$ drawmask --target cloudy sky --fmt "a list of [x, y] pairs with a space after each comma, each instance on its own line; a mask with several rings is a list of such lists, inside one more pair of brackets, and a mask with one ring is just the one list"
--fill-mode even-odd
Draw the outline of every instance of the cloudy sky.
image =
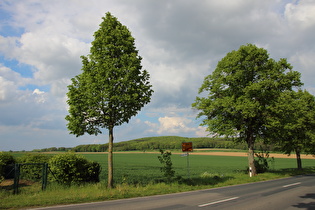
[[51, 147], [72, 147], [80, 144], [107, 143], [108, 139], [107, 131], [97, 137], [85, 135], [77, 138], [67, 132], [65, 117], [67, 113], [66, 94], [70, 79], [81, 72], [81, 61], [80, 56], [88, 54], [93, 36], [106, 12], [111, 12], [120, 22], [128, 27], [136, 41], [136, 47], [143, 58], [142, 65], [151, 75], [150, 81], [155, 91], [150, 104], [146, 105], [138, 115], [132, 118], [131, 122], [115, 128], [115, 142], [152, 136], [175, 135], [189, 137], [197, 137], [206, 136], [205, 129], [199, 126], [200, 120], [195, 120], [196, 112], [191, 107], [205, 76], [209, 75], [215, 69], [217, 62], [229, 52], [238, 49], [241, 45], [252, 43], [267, 49], [273, 59], [287, 58], [294, 68], [302, 74], [303, 87], [315, 95], [315, 43], [314, 39], [315, 29], [315, 2], [311, 0], [265, 0], [261, 1], [245, 0], [202, 0], [198, 1], [186, 0], [88, 0], [0, 0], [0, 150], [28, 150]]

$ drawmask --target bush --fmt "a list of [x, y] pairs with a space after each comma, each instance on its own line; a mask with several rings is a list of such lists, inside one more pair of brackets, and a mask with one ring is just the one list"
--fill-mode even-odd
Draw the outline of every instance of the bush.
[[260, 149], [261, 151], [257, 153], [255, 153], [256, 159], [255, 157], [254, 163], [256, 168], [256, 172], [259, 173], [264, 173], [269, 170], [270, 166], [269, 167], [269, 163], [274, 163], [274, 157], [271, 157], [269, 160], [269, 151], [267, 151], [267, 149], [260, 146]]
[[3, 179], [7, 178], [11, 178], [14, 177], [14, 173], [10, 173], [14, 167], [15, 161], [14, 157], [9, 153], [7, 152], [0, 152], [0, 183]]
[[66, 153], [64, 154], [55, 155], [51, 158], [49, 162], [49, 166], [53, 174], [52, 179], [60, 183], [68, 185], [74, 184], [78, 184], [86, 182], [99, 182], [99, 175], [101, 171], [101, 168], [99, 163], [93, 161], [89, 161], [82, 156], [72, 153]]
[[[42, 178], [42, 171], [43, 165], [22, 165], [20, 169], [22, 179], [26, 179], [34, 181], [39, 180]], [[46, 155], [39, 154], [33, 153], [29, 153], [17, 159], [18, 163], [24, 164], [43, 163], [48, 163], [50, 157]]]
[[175, 171], [173, 169], [171, 157], [172, 153], [168, 151], [164, 152], [161, 148], [160, 151], [161, 154], [158, 158], [160, 162], [163, 166], [160, 168], [161, 172], [163, 172], [165, 177], [167, 181], [167, 182], [171, 182], [171, 181], [175, 174]]

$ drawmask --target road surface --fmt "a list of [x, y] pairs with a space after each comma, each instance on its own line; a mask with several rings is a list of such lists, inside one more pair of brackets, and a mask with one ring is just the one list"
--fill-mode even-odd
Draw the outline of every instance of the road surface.
[[60, 210], [67, 209], [96, 210], [100, 209], [113, 210], [125, 210], [123, 209], [134, 210], [142, 209], [153, 210], [186, 209], [188, 210], [195, 209], [201, 210], [206, 209], [233, 209], [237, 210], [242, 209], [248, 210], [253, 209], [258, 210], [262, 209], [265, 210], [304, 209], [315, 209], [315, 175], [305, 175], [282, 179], [241, 185], [196, 191], [164, 195], [135, 198], [82, 204], [69, 205], [41, 208], [36, 209], [39, 210]]

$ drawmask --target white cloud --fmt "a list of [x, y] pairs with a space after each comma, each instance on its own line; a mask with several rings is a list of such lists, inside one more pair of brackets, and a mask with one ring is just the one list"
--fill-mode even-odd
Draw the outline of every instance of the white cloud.
[[206, 128], [201, 126], [198, 126], [195, 133], [196, 135], [196, 136], [200, 137], [204, 137], [209, 135], [209, 133], [210, 132], [206, 131]]
[[313, 87], [307, 86], [309, 87], [305, 87], [307, 91], [311, 93], [313, 95], [315, 95], [315, 87]]
[[71, 80], [68, 78], [60, 78], [60, 79], [53, 82], [51, 86], [51, 93], [56, 96], [63, 97], [65, 97], [67, 92], [68, 91], [67, 86], [71, 84]]
[[38, 90], [40, 89], [36, 89], [33, 91], [33, 95], [35, 95], [35, 99], [36, 103], [45, 103], [46, 99], [45, 101], [45, 92], [43, 91]]
[[314, 86], [315, 70], [314, 72], [315, 62], [314, 58], [315, 56], [315, 51], [309, 51], [303, 50], [305, 51], [299, 51], [295, 54], [289, 59], [290, 62], [295, 64], [294, 69], [295, 70], [301, 72], [302, 72], [301, 77], [301, 79], [304, 84], [304, 88], [311, 92], [314, 96], [315, 94], [315, 90], [314, 92], [315, 84]]
[[51, 128], [64, 127], [65, 123], [64, 120], [65, 110], [60, 108], [60, 104], [64, 104], [50, 94], [43, 91], [37, 88], [33, 90], [26, 89], [24, 90], [20, 88], [28, 84], [32, 84], [35, 79], [28, 78], [24, 78], [18, 73], [6, 67], [0, 65], [0, 108], [1, 112], [0, 125], [5, 126], [5, 125], [12, 126], [24, 126], [30, 128], [38, 128], [42, 127]]
[[[282, 57], [287, 58], [294, 68], [302, 73], [302, 79], [307, 90], [314, 90], [315, 86], [313, 79], [315, 64], [313, 59], [315, 50], [314, 36], [315, 30], [315, 3], [311, 0], [296, 1], [292, 0], [280, 1], [267, 0], [263, 1], [241, 0], [201, 1], [197, 3], [190, 0], [157, 1], [151, 0], [135, 0], [105, 1], [95, 0], [85, 1], [81, 0], [55, 1], [21, 0], [11, 1], [5, 0], [0, 5], [0, 9], [9, 14], [0, 23], [0, 94], [0, 126], [15, 126], [20, 130], [29, 130], [29, 133], [21, 132], [25, 137], [25, 147], [29, 146], [28, 142], [33, 142], [30, 137], [49, 133], [59, 138], [71, 139], [72, 144], [80, 144], [85, 137], [80, 138], [76, 141], [67, 135], [64, 117], [67, 113], [66, 94], [70, 79], [80, 73], [81, 65], [80, 56], [88, 54], [93, 35], [98, 28], [106, 12], [110, 11], [120, 22], [128, 27], [135, 38], [144, 69], [148, 70], [151, 76], [150, 80], [155, 91], [150, 103], [135, 117], [127, 124], [117, 127], [117, 140], [127, 140], [152, 135], [166, 135], [171, 134], [191, 136], [202, 136], [207, 134], [204, 127], [200, 127], [195, 119], [196, 113], [190, 108], [205, 77], [215, 69], [217, 62], [232, 50], [238, 49], [241, 44], [252, 43], [267, 49], [272, 58], [278, 59]], [[28, 65], [33, 74], [28, 78], [22, 76], [14, 68], [7, 64], [11, 59], [22, 65]], [[0, 138], [5, 139], [7, 135], [14, 139], [14, 133], [5, 132]], [[89, 137], [90, 144], [103, 138]], [[40, 87], [45, 85], [46, 89]]]
[[72, 147], [75, 145], [86, 144], [90, 144], [96, 142], [105, 143], [105, 140], [100, 140], [100, 136], [86, 136], [78, 138], [72, 135], [68, 135], [68, 131], [61, 129], [55, 129], [43, 128], [41, 129], [24, 126], [12, 126], [8, 125], [4, 126], [0, 124], [1, 150], [11, 150], [16, 151], [37, 149], [53, 147]]
[[192, 122], [192, 120], [186, 118], [180, 117], [171, 117], [165, 116], [167, 117], [162, 117], [158, 119], [160, 124], [160, 129], [156, 132], [160, 134], [164, 133], [168, 133], [177, 134], [186, 133], [191, 131], [195, 129], [193, 128], [191, 128], [186, 125]]
[[204, 127], [199, 126], [197, 127], [195, 126], [193, 121], [191, 118], [174, 116], [173, 117], [169, 116], [164, 116], [166, 117], [159, 117], [158, 119], [158, 123], [154, 123], [149, 121], [144, 122], [149, 128], [146, 130], [152, 133], [155, 133], [159, 135], [170, 135], [191, 136], [206, 136], [206, 132]]
[[19, 38], [17, 37], [5, 37], [0, 35], [0, 47], [1, 45], [0, 55], [2, 54], [8, 59], [14, 59], [15, 55], [14, 54], [14, 50], [16, 45], [19, 44]]
[[[51, 34], [42, 32], [38, 33], [33, 33], [29, 32], [22, 35], [21, 39], [14, 38], [13, 41], [11, 37], [7, 38], [3, 38], [2, 44], [6, 50], [2, 52], [9, 58], [18, 60], [21, 63], [27, 64], [33, 66], [35, 82], [39, 85], [45, 85], [50, 84], [60, 89], [59, 83], [74, 76], [80, 73], [81, 65], [81, 61], [80, 56], [88, 53], [89, 44], [80, 41], [69, 37]], [[65, 90], [66, 84], [62, 90], [56, 91], [54, 93], [66, 92]]]
[[288, 20], [294, 27], [301, 28], [307, 28], [314, 27], [315, 23], [315, 8], [314, 1], [310, 0], [304, 0], [302, 1], [298, 1], [298, 3], [288, 3], [285, 8], [285, 15]]
[[32, 81], [32, 80], [28, 78], [24, 78], [18, 73], [6, 67], [1, 64], [0, 65], [0, 101], [2, 101], [2, 104], [6, 103], [11, 102], [18, 99], [23, 97], [20, 90], [18, 90], [19, 86], [23, 86], [28, 83]]
[[40, 91], [39, 89], [35, 89], [33, 92], [33, 94], [41, 95], [45, 93], [44, 91]]
[[13, 82], [5, 80], [3, 77], [0, 77], [0, 100], [2, 101], [7, 100], [7, 98], [9, 94], [10, 90], [11, 92], [11, 87], [14, 86]]

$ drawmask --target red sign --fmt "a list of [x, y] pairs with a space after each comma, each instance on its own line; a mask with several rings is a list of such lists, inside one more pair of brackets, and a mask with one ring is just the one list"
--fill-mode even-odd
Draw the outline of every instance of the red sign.
[[193, 151], [192, 142], [183, 142], [182, 145], [182, 151], [185, 152], [192, 152]]

